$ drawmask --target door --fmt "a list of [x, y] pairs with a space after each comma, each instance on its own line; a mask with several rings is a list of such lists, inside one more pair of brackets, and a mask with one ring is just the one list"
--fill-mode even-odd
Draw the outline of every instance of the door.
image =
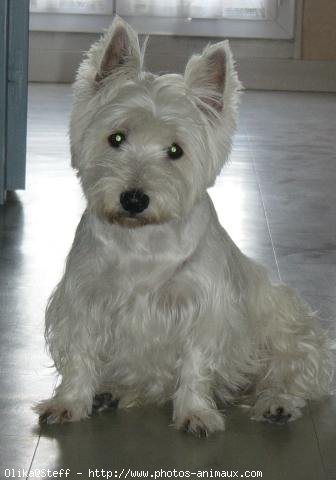
[[0, 46], [0, 203], [4, 203], [6, 190], [25, 189], [26, 153], [27, 109], [27, 89], [28, 55], [29, 13], [29, 0], [0, 0], [0, 29], [1, 33]]

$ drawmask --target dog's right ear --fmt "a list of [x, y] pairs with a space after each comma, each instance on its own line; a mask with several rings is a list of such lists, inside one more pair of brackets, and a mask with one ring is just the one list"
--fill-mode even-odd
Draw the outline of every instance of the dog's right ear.
[[108, 31], [105, 34], [91, 49], [88, 55], [89, 59], [94, 64], [95, 70], [95, 82], [99, 85], [112, 75], [115, 76], [121, 76], [126, 79], [134, 78], [139, 74], [141, 66], [141, 58], [138, 37], [135, 31], [125, 22], [120, 17], [116, 17]]
[[235, 117], [236, 106], [241, 86], [237, 74], [228, 41], [223, 41], [216, 44], [207, 46], [201, 55], [193, 55], [189, 60], [187, 64], [184, 77], [186, 83], [202, 111], [209, 115], [215, 114], [215, 118]]

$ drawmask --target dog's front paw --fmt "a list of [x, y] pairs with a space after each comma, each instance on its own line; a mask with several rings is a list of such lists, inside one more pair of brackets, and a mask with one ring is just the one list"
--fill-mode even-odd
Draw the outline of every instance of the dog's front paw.
[[102, 411], [107, 409], [116, 408], [118, 407], [119, 399], [113, 397], [111, 393], [107, 392], [103, 392], [105, 393], [100, 393], [95, 395], [93, 402], [92, 407], [94, 411]]
[[52, 399], [42, 401], [33, 407], [33, 409], [39, 416], [39, 424], [50, 424], [59, 423], [74, 422], [89, 416], [90, 412], [86, 404], [79, 402], [63, 402], [59, 399], [54, 398]]
[[301, 410], [305, 405], [305, 400], [295, 396], [285, 394], [278, 396], [262, 396], [261, 395], [252, 409], [252, 414], [251, 418], [254, 420], [277, 424], [281, 425], [299, 418], [302, 414]]
[[175, 420], [175, 426], [182, 431], [189, 433], [201, 438], [205, 438], [210, 434], [216, 431], [220, 431], [224, 430], [225, 426], [224, 418], [218, 411], [214, 410], [201, 410], [203, 411], [191, 412], [185, 415], [182, 419]]

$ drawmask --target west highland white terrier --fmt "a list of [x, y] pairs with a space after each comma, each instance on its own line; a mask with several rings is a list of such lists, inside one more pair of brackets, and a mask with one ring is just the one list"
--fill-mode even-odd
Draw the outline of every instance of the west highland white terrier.
[[79, 69], [74, 88], [74, 102], [70, 125], [72, 164], [77, 171], [87, 202], [87, 208], [78, 226], [63, 277], [50, 299], [46, 313], [46, 337], [50, 352], [62, 380], [53, 397], [35, 406], [42, 422], [53, 423], [79, 420], [89, 416], [95, 408], [117, 404], [121, 408], [150, 403], [173, 402], [173, 422], [176, 427], [200, 436], [224, 429], [224, 419], [216, 405], [229, 403], [242, 392], [253, 389], [252, 419], [281, 423], [298, 418], [307, 400], [316, 399], [329, 392], [334, 369], [333, 345], [307, 305], [288, 286], [272, 284], [263, 268], [242, 254], [219, 223], [206, 189], [212, 185], [228, 157], [235, 128], [240, 86], [228, 42], [224, 41], [207, 47], [202, 54], [190, 57], [184, 75], [168, 74], [157, 76], [143, 71], [144, 48], [140, 49], [137, 34], [121, 18], [116, 18], [109, 29], [91, 49]]

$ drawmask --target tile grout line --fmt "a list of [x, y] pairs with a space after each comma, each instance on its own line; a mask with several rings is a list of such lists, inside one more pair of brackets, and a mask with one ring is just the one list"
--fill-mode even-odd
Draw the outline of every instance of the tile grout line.
[[[29, 466], [26, 478], [25, 480], [29, 480], [30, 476], [31, 469], [36, 455], [37, 449], [39, 445], [41, 438], [41, 426], [40, 429], [40, 434], [39, 432], [37, 443], [32, 456], [32, 459]], [[53, 396], [55, 391], [59, 375], [57, 375], [53, 387], [52, 392], [52, 396]]]
[[266, 221], [267, 228], [269, 235], [271, 243], [274, 258], [276, 266], [279, 279], [280, 282], [282, 282], [282, 278], [281, 275], [278, 261], [274, 245], [273, 237], [272, 236], [268, 217], [267, 210], [265, 204], [258, 173], [257, 173], [255, 157], [251, 142], [250, 137], [247, 131], [246, 130], [247, 141], [248, 139], [249, 148], [252, 158], [252, 164], [256, 179], [260, 196], [265, 217]]
[[27, 475], [25, 480], [29, 480], [30, 476], [31, 469], [34, 461], [38, 446], [41, 438], [41, 435], [40, 432], [37, 441], [36, 446], [34, 450], [30, 464], [28, 470]]
[[321, 462], [325, 475], [326, 480], [331, 480], [327, 467], [324, 461], [324, 458], [322, 452], [319, 438], [317, 430], [311, 408], [310, 402], [308, 402], [308, 408], [312, 425], [316, 441], [317, 447], [320, 457]]

